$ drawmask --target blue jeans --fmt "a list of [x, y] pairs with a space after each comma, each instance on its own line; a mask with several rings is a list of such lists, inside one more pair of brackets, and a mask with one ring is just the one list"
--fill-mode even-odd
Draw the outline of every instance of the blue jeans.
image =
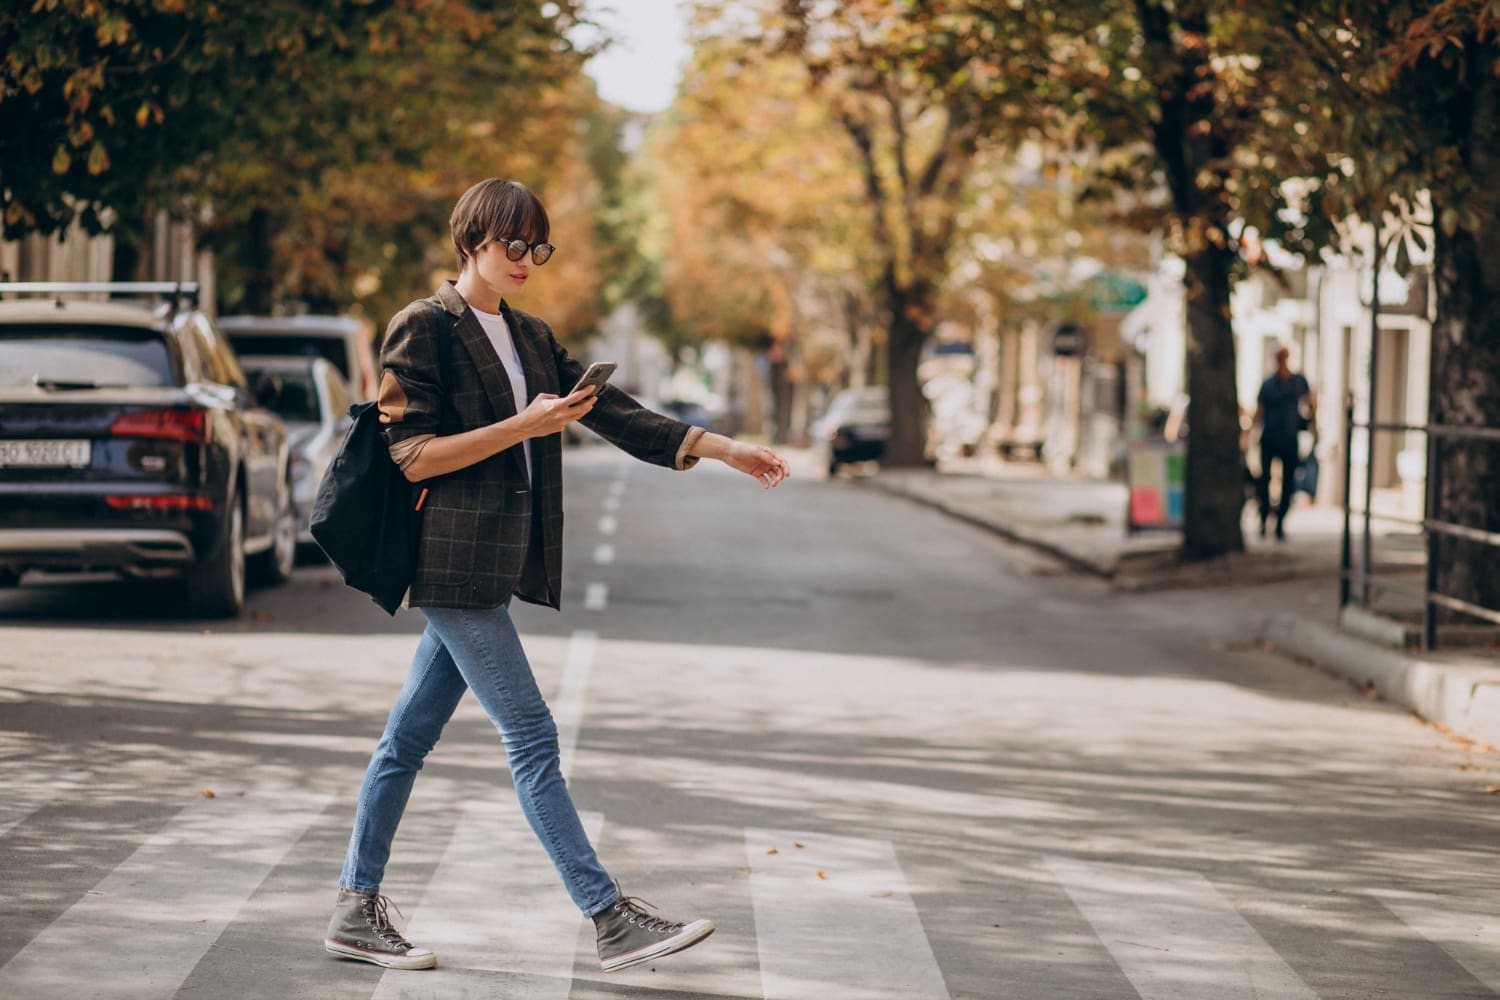
[[607, 908], [620, 894], [587, 838], [561, 773], [557, 728], [538, 688], [506, 605], [488, 610], [422, 608], [428, 623], [419, 643], [409, 675], [397, 699], [363, 780], [352, 834], [340, 880], [341, 888], [369, 894], [379, 889], [395, 833], [417, 774], [466, 690], [471, 690], [501, 735], [522, 811], [559, 873], [575, 904], [589, 917]]

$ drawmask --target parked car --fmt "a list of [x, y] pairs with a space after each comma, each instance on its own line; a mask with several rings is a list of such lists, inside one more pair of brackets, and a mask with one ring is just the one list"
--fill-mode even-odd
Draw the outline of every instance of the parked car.
[[834, 475], [842, 465], [866, 461], [877, 461], [883, 457], [890, 438], [891, 421], [887, 388], [871, 386], [844, 390], [836, 394], [824, 414], [811, 428], [815, 446], [824, 450], [829, 474]]
[[[188, 606], [202, 614], [228, 617], [241, 609], [248, 574], [269, 583], [284, 582], [293, 570], [297, 524], [291, 498], [291, 454], [283, 422], [256, 400], [229, 344], [211, 320], [192, 303], [197, 289], [189, 284], [0, 284], [0, 295], [45, 293], [49, 298], [0, 301], [0, 584], [16, 585], [27, 570], [116, 572], [131, 577], [179, 576], [185, 581]], [[166, 295], [168, 300], [86, 301], [67, 297], [77, 292]]]
[[378, 375], [372, 341], [364, 324], [353, 317], [337, 315], [304, 315], [285, 317], [248, 316], [225, 316], [218, 322], [241, 359], [258, 356], [296, 356], [325, 358], [335, 366], [359, 399], [363, 400], [376, 398]]
[[347, 383], [332, 364], [321, 358], [248, 357], [242, 360], [244, 368], [253, 385], [260, 386], [269, 408], [280, 416], [287, 428], [291, 452], [291, 474], [292, 496], [298, 519], [298, 541], [305, 545], [315, 544], [310, 529], [310, 518], [317, 489], [351, 422], [348, 412], [352, 401]]

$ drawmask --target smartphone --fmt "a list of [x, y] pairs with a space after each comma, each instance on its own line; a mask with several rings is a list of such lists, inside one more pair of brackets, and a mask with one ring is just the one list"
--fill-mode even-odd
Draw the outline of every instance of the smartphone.
[[573, 388], [573, 393], [592, 386], [597, 391], [604, 386], [617, 368], [617, 364], [612, 362], [593, 362], [585, 371]]

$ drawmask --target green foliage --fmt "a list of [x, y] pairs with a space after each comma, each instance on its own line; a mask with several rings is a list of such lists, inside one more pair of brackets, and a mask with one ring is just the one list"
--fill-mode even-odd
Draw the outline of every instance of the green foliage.
[[220, 253], [222, 304], [262, 310], [283, 297], [336, 309], [361, 299], [377, 315], [423, 288], [446, 255], [446, 214], [457, 194], [475, 180], [506, 171], [548, 195], [549, 180], [576, 175], [555, 163], [573, 133], [556, 127], [557, 115], [575, 121], [594, 98], [580, 83], [584, 55], [565, 41], [579, 4], [477, 0], [262, 0], [254, 4], [216, 4], [171, 0], [36, 0], [0, 11], [6, 55], [0, 79], [0, 165], [7, 236], [54, 231], [77, 216], [91, 232], [107, 228], [128, 243], [151, 211], [194, 212], [206, 243]]

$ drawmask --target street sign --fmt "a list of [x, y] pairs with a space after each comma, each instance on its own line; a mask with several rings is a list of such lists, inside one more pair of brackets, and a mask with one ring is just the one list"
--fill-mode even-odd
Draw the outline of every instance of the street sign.
[[1055, 327], [1052, 333], [1052, 353], [1058, 357], [1072, 357], [1080, 355], [1083, 351], [1085, 340], [1085, 332], [1082, 327], [1070, 322], [1065, 322]]
[[1149, 530], [1180, 530], [1183, 522], [1185, 473], [1185, 441], [1169, 442], [1157, 440], [1130, 442], [1127, 447], [1127, 480], [1128, 492], [1127, 533]]

